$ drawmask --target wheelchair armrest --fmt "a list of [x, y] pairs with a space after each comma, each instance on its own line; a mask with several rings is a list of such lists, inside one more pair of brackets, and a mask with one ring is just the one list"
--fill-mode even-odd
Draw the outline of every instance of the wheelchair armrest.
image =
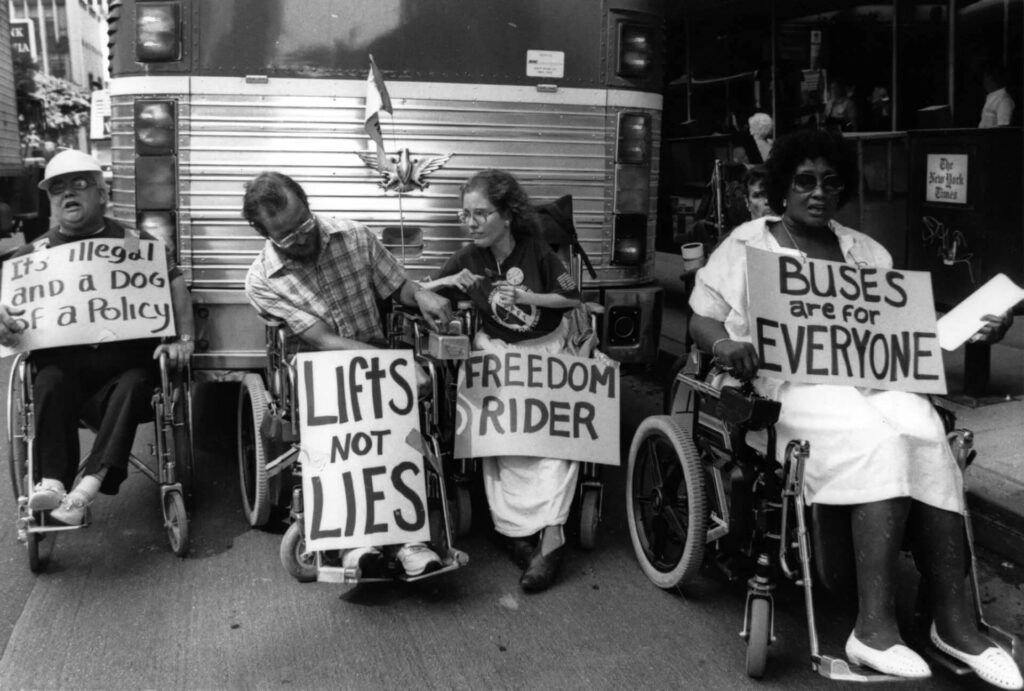
[[726, 386], [721, 389], [719, 408], [723, 421], [734, 426], [743, 424], [753, 429], [760, 429], [770, 424], [777, 422], [781, 411], [781, 404], [777, 401], [770, 400], [754, 394], [750, 395], [733, 386]]

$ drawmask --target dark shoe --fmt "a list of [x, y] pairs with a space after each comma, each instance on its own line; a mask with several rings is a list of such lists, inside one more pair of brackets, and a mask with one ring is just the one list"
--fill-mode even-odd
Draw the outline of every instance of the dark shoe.
[[513, 561], [520, 569], [525, 570], [529, 564], [535, 547], [536, 535], [531, 537], [515, 538], [509, 538], [509, 544]]
[[552, 584], [565, 548], [564, 544], [546, 555], [541, 555], [541, 544], [539, 543], [532, 554], [528, 567], [520, 579], [521, 588], [528, 593], [536, 593], [545, 590]]
[[358, 568], [358, 578], [381, 578], [384, 570], [384, 558], [382, 553], [374, 547], [365, 548], [356, 548], [345, 551], [342, 555], [342, 565], [346, 568]]

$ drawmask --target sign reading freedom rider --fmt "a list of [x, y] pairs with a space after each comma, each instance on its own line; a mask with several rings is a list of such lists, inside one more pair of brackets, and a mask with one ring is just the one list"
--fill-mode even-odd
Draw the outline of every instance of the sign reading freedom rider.
[[621, 397], [618, 367], [595, 360], [564, 354], [550, 354], [518, 350], [473, 353], [459, 370], [456, 434], [454, 457], [471, 458], [507, 455], [553, 458], [612, 465], [620, 464], [619, 422]]
[[21, 321], [25, 328], [17, 344], [11, 348], [0, 348], [0, 357], [16, 352], [63, 346], [168, 336], [175, 335], [174, 317], [168, 280], [164, 245], [160, 241], [139, 239], [137, 250], [129, 251], [123, 239], [88, 239], [39, 250], [4, 262], [0, 279], [0, 301], [9, 307], [24, 310]]
[[793, 382], [854, 385], [880, 389], [946, 394], [945, 376], [937, 332], [930, 273], [876, 268], [774, 253], [747, 247], [747, 284], [751, 333], [761, 361], [762, 374]]
[[306, 545], [311, 550], [332, 550], [430, 541], [415, 374], [412, 350], [360, 350], [299, 353], [296, 357], [300, 421], [302, 475]]

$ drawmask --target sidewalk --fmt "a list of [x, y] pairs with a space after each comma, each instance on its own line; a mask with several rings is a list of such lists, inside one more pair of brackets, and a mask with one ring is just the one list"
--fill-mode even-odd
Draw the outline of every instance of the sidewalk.
[[[975, 432], [976, 459], [966, 474], [969, 509], [972, 513], [975, 536], [979, 544], [1024, 566], [1024, 318], [1018, 317], [1004, 340], [991, 348], [990, 384], [985, 394], [986, 405], [973, 407], [941, 397], [940, 404], [956, 413], [959, 426]], [[687, 327], [685, 286], [679, 277], [683, 269], [681, 255], [658, 252], [656, 262], [656, 278], [665, 291], [661, 341], [662, 361], [670, 362], [683, 353]], [[961, 400], [956, 394], [963, 390], [964, 353], [960, 350], [945, 354], [948, 388], [952, 397]]]

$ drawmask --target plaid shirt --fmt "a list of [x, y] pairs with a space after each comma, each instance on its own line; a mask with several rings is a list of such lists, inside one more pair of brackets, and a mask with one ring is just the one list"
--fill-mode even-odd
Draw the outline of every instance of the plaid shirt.
[[316, 216], [321, 243], [320, 251], [316, 258], [303, 261], [286, 258], [268, 241], [250, 268], [246, 280], [246, 295], [262, 318], [285, 322], [293, 334], [300, 335], [318, 322], [323, 322], [339, 335], [363, 342], [384, 337], [377, 300], [389, 297], [402, 286], [406, 278], [402, 267], [366, 226], [355, 222]]

